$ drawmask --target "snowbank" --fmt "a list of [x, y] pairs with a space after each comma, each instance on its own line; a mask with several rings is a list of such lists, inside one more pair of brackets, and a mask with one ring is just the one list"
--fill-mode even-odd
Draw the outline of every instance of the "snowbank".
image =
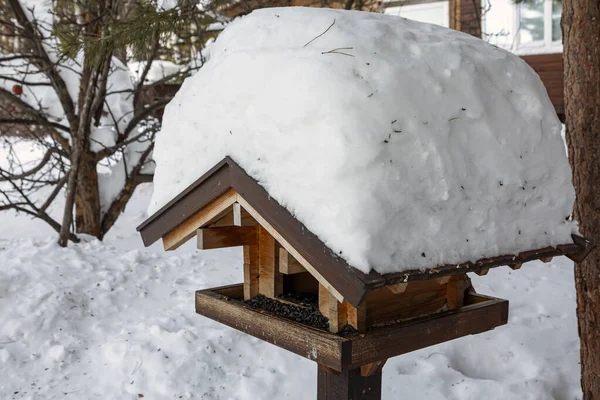
[[[102, 243], [92, 239], [64, 248], [57, 247], [55, 233], [43, 223], [24, 215], [16, 217], [10, 212], [0, 212], [0, 341], [0, 400], [92, 400], [101, 399], [141, 400], [271, 400], [276, 399], [303, 400], [316, 398], [316, 363], [196, 314], [194, 307], [194, 293], [197, 289], [240, 282], [243, 275], [241, 250], [237, 248], [198, 253], [191, 242], [176, 251], [165, 252], [160, 244], [145, 249], [133, 228], [144, 219], [151, 185], [142, 185], [136, 191], [124, 214]], [[564, 257], [557, 257], [549, 264], [529, 263], [516, 273], [507, 268], [494, 269], [485, 277], [473, 277], [476, 288], [485, 294], [511, 299], [510, 324], [479, 335], [462, 338], [390, 359], [383, 370], [383, 399], [446, 400], [514, 400], [581, 399], [579, 357], [573, 263]]]
[[540, 79], [520, 58], [473, 37], [444, 28], [380, 14], [321, 9], [285, 8], [259, 10], [230, 24], [212, 47], [210, 60], [196, 75], [188, 79], [166, 110], [163, 129], [158, 138], [154, 156], [157, 163], [154, 194], [149, 211], [155, 211], [228, 154], [265, 187], [268, 192], [351, 265], [366, 272], [372, 268], [382, 273], [447, 263], [457, 263], [569, 242], [576, 223], [564, 220], [571, 213], [574, 197], [571, 175], [560, 134], [562, 128]]

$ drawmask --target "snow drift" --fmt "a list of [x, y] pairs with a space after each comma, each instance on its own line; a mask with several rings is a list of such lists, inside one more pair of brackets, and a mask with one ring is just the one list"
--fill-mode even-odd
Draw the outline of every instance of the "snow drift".
[[463, 33], [387, 15], [324, 9], [278, 8], [258, 10], [230, 24], [212, 47], [210, 61], [186, 83], [166, 109], [163, 129], [157, 139], [155, 189], [149, 211], [155, 211], [228, 154], [310, 230], [351, 265], [367, 273], [371, 268], [383, 273], [468, 261], [570, 242], [577, 223], [565, 220], [571, 213], [575, 195], [560, 133], [561, 126], [539, 77], [518, 57]]

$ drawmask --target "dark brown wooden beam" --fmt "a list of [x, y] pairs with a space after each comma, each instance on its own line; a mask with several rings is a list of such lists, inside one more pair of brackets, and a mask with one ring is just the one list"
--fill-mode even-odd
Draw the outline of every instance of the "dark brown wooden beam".
[[231, 247], [256, 245], [258, 242], [258, 234], [257, 228], [253, 226], [230, 226], [226, 227], [204, 228], [197, 230], [197, 245], [198, 249], [204, 250]]
[[359, 368], [339, 373], [336, 373], [324, 368], [319, 367], [318, 371], [317, 392], [317, 400], [381, 400], [382, 374], [381, 368], [369, 376], [362, 376]]
[[481, 333], [507, 323], [508, 317], [508, 300], [494, 299], [465, 306], [456, 310], [444, 313], [393, 325], [387, 327], [369, 331], [368, 334], [359, 335], [352, 341], [351, 354], [345, 358], [351, 362], [343, 366], [344, 369], [351, 369], [370, 363], [389, 358], [468, 335]]

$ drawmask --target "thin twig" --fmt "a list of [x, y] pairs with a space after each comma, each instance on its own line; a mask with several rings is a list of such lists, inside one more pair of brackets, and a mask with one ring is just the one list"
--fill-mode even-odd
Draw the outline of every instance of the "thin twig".
[[351, 50], [354, 48], [352, 47], [340, 47], [342, 48], [338, 48], [323, 52], [320, 54], [338, 54], [354, 57], [354, 55], [338, 51], [339, 50]]
[[133, 373], [132, 371], [131, 375], [134, 375], [139, 369], [143, 364], [143, 359], [140, 364], [136, 360], [136, 366], [134, 368]]
[[335, 18], [334, 19], [331, 25], [323, 32], [308, 42], [303, 46], [303, 48], [307, 46], [314, 41], [322, 36], [326, 33], [332, 28], [336, 21]]

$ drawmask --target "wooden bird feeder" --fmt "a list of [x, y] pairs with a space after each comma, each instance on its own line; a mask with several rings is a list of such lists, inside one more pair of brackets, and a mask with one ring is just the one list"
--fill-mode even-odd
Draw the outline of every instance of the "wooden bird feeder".
[[374, 271], [366, 274], [350, 266], [280, 205], [252, 178], [230, 158], [225, 158], [137, 228], [146, 246], [162, 238], [165, 250], [174, 250], [196, 235], [199, 249], [243, 246], [243, 284], [196, 291], [196, 311], [200, 314], [312, 360], [318, 364], [318, 400], [381, 399], [382, 368], [388, 358], [468, 335], [485, 332], [508, 322], [508, 301], [475, 293], [466, 274], [470, 271], [484, 276], [491, 268], [503, 266], [519, 269], [525, 262], [538, 259], [547, 262], [555, 256], [563, 255], [580, 262], [592, 249], [592, 244], [582, 237], [573, 236], [574, 243], [481, 260], [474, 263], [440, 266], [430, 269], [381, 274]]

